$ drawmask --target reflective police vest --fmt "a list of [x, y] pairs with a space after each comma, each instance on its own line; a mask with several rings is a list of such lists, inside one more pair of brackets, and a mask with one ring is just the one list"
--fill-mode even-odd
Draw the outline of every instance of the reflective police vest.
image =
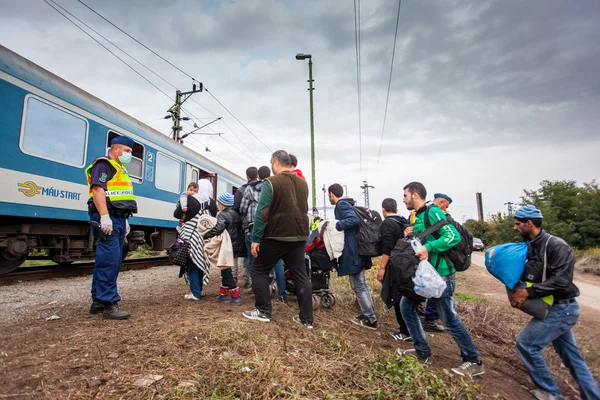
[[116, 171], [115, 175], [106, 183], [106, 190], [107, 206], [108, 210], [115, 209], [130, 211], [136, 214], [137, 210], [137, 205], [133, 191], [133, 187], [129, 175], [124, 167], [119, 163], [107, 157], [97, 157], [92, 164], [87, 167], [85, 171], [87, 179], [89, 194], [88, 204], [93, 207], [93, 191], [91, 187], [91, 172], [96, 163], [101, 160], [108, 161]]

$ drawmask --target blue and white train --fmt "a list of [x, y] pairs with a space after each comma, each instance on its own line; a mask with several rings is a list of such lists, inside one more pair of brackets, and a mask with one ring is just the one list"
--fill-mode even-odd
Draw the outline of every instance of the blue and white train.
[[134, 139], [133, 158], [127, 169], [133, 181], [139, 212], [129, 221], [132, 228], [125, 251], [134, 249], [141, 243], [149, 243], [156, 251], [168, 247], [174, 240], [177, 221], [173, 217], [174, 205], [187, 183], [204, 178], [212, 180], [217, 194], [226, 191], [233, 193], [246, 181], [222, 166], [213, 162], [4, 47], [0, 46], [0, 273], [9, 272], [19, 267], [32, 253], [47, 254], [49, 259], [62, 264], [94, 257], [94, 249], [87, 209], [88, 191], [84, 170], [98, 155], [106, 155], [109, 141], [116, 135], [126, 135]]

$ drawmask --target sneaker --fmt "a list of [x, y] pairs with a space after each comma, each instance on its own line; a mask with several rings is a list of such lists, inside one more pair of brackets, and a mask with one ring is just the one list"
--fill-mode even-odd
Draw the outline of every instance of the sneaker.
[[479, 364], [471, 362], [463, 362], [463, 364], [456, 368], [450, 369], [455, 373], [461, 376], [465, 376], [468, 375], [472, 376], [476, 376], [484, 374], [484, 368], [482, 363]]
[[412, 349], [403, 350], [401, 349], [397, 349], [396, 352], [399, 355], [405, 355], [412, 356], [416, 357], [421, 364], [431, 365], [432, 363], [432, 356], [431, 354], [428, 356], [424, 358], [420, 356], [418, 352], [414, 348]]
[[561, 398], [552, 394], [551, 393], [541, 389], [535, 389], [530, 391], [530, 392], [536, 399], [541, 400], [560, 400]]
[[390, 332], [386, 334], [390, 339], [398, 341], [402, 341], [413, 342], [412, 336], [404, 334], [400, 332]]
[[116, 320], [124, 320], [129, 318], [131, 315], [120, 307], [119, 303], [115, 302], [110, 305], [106, 306], [103, 311], [103, 319]]
[[252, 320], [256, 320], [264, 322], [270, 322], [270, 316], [267, 314], [262, 312], [257, 309], [253, 309], [255, 310], [245, 311], [241, 314], [247, 318]]
[[288, 299], [287, 295], [282, 295], [284, 296], [279, 296], [277, 297], [277, 301], [278, 301], [284, 304], [288, 304]]
[[426, 311], [426, 302], [423, 302], [418, 305], [417, 310], [418, 314], [424, 316]]
[[194, 295], [190, 293], [191, 294], [186, 294], [184, 297], [184, 299], [187, 299], [197, 301], [201, 299], [194, 296]]
[[303, 322], [300, 318], [299, 314], [295, 314], [292, 320], [298, 324], [302, 325], [306, 328], [309, 329], [313, 329], [313, 323], [311, 322]]
[[373, 330], [377, 329], [377, 321], [371, 322], [369, 322], [367, 318], [363, 315], [359, 315], [351, 319], [351, 322], [357, 325], [362, 326], [369, 329], [373, 329]]
[[443, 332], [445, 331], [445, 327], [441, 324], [436, 321], [438, 320], [431, 320], [425, 319], [423, 325], [423, 329], [427, 331], [436, 332]]
[[93, 301], [90, 307], [89, 313], [92, 314], [96, 314], [103, 313], [104, 309], [105, 309], [105, 305], [99, 302], [95, 301]]

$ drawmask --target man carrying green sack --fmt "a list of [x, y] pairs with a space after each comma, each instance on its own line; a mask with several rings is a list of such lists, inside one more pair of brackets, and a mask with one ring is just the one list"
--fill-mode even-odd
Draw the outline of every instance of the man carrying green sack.
[[578, 384], [582, 399], [600, 399], [600, 391], [583, 358], [577, 347], [572, 329], [579, 317], [579, 305], [575, 299], [579, 294], [579, 290], [573, 283], [574, 265], [575, 261], [573, 251], [563, 239], [548, 234], [542, 228], [542, 212], [531, 205], [527, 205], [519, 209], [515, 214], [515, 228], [529, 245], [528, 255], [521, 281], [533, 283], [528, 288], [515, 288], [511, 296], [511, 306], [521, 308], [526, 300], [553, 296], [552, 304], [544, 320], [533, 318], [517, 336], [517, 352], [537, 389], [530, 391], [534, 397], [541, 400], [563, 399], [563, 397], [551, 374], [541, 352], [551, 342], [555, 350]]

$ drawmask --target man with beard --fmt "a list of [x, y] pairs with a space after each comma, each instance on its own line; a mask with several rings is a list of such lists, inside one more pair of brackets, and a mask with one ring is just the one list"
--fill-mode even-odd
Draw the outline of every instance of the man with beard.
[[[456, 314], [453, 295], [456, 284], [454, 265], [443, 257], [443, 253], [449, 250], [460, 242], [460, 235], [451, 223], [442, 226], [435, 232], [424, 239], [422, 247], [416, 254], [420, 261], [428, 260], [444, 280], [447, 286], [443, 294], [435, 302], [439, 314], [446, 329], [452, 336], [460, 350], [463, 363], [458, 367], [450, 369], [455, 373], [462, 376], [468, 375], [475, 376], [484, 374], [484, 368], [476, 348], [469, 333]], [[425, 214], [432, 225], [447, 219], [445, 213], [434, 204], [425, 202], [427, 191], [421, 182], [411, 182], [404, 187], [404, 202], [408, 210], [416, 210], [414, 225], [414, 234], [418, 235], [426, 231]], [[401, 312], [414, 343], [414, 349], [407, 350], [402, 353], [415, 355], [423, 364], [432, 364], [432, 353], [423, 330], [417, 311], [420, 301], [404, 296], [401, 301]]]
[[515, 222], [514, 227], [528, 244], [529, 249], [525, 269], [520, 280], [534, 283], [526, 289], [515, 289], [511, 298], [511, 305], [519, 309], [525, 300], [533, 298], [540, 298], [552, 295], [555, 300], [544, 321], [533, 318], [517, 336], [517, 352], [537, 389], [530, 391], [534, 397], [541, 400], [562, 399], [562, 394], [552, 377], [541, 351], [551, 343], [564, 364], [569, 370], [578, 385], [582, 399], [600, 399], [600, 391], [583, 358], [577, 347], [572, 329], [579, 317], [580, 312], [578, 303], [575, 299], [579, 294], [579, 290], [573, 283], [573, 277], [575, 261], [573, 251], [563, 239], [550, 235], [542, 229], [543, 216], [541, 211], [530, 204], [519, 209], [514, 215]]

